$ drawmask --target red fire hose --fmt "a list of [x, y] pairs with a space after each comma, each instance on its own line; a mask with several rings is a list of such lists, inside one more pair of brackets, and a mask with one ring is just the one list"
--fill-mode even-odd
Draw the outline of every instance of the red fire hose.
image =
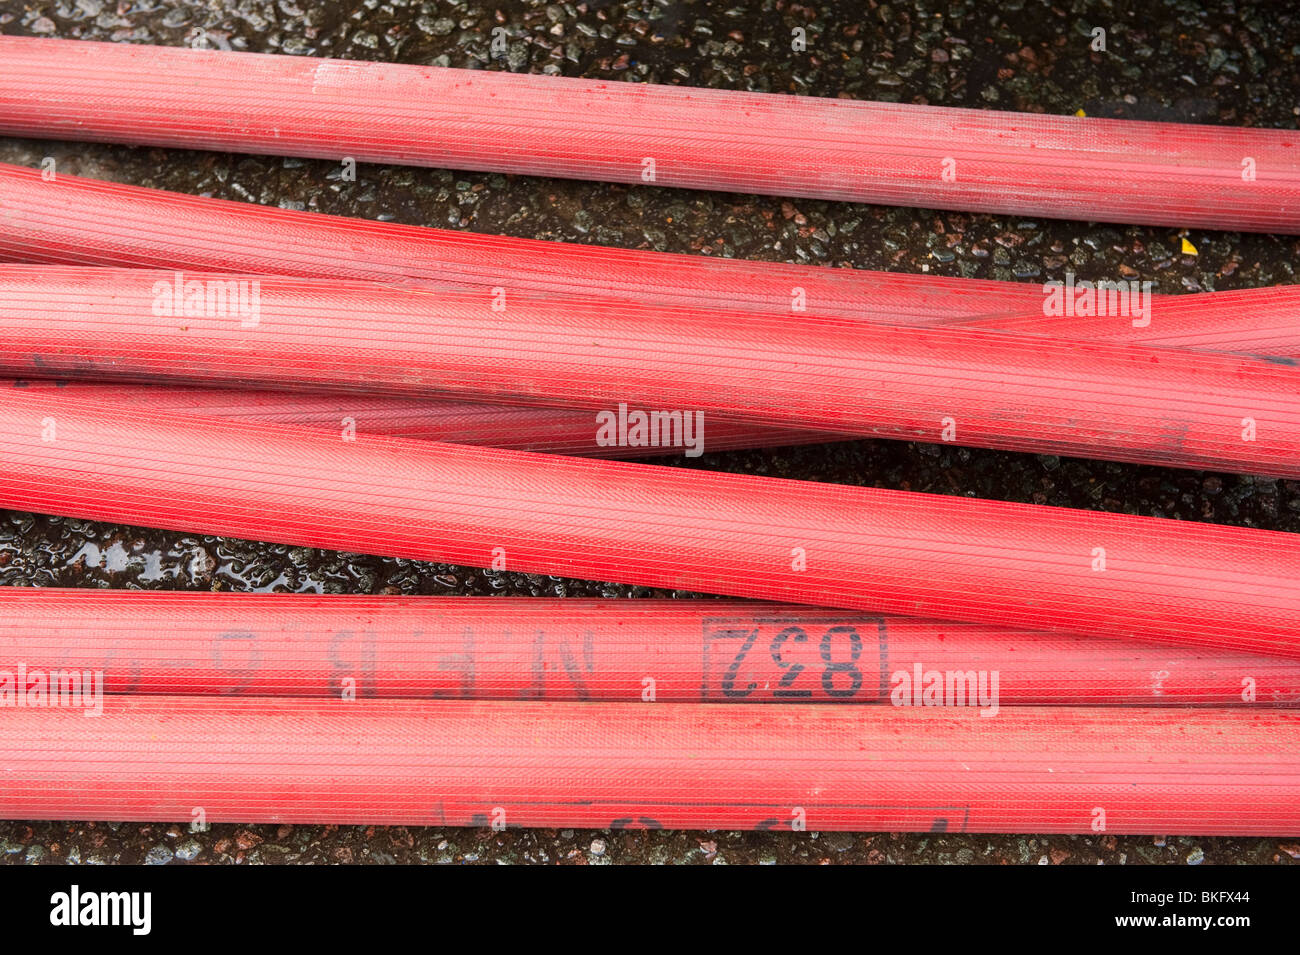
[[[1077, 306], [1073, 275], [1064, 312], [1051, 312], [1049, 288], [672, 256], [471, 235], [268, 209], [0, 167], [0, 257], [44, 266], [0, 266], [0, 373], [84, 380], [0, 382], [0, 507], [311, 546], [852, 609], [706, 600], [614, 601], [0, 590], [0, 818], [562, 827], [1300, 835], [1300, 713], [1300, 651], [1300, 537], [1248, 529], [529, 454], [508, 448], [619, 456], [678, 451], [627, 440], [626, 410], [707, 417], [701, 451], [877, 436], [1300, 477], [1300, 287], [1173, 297], [1088, 286], [1095, 302], [1134, 299], [1121, 313]], [[312, 59], [0, 37], [0, 133], [285, 154], [1025, 214], [1205, 227], [1300, 233], [1298, 133], [1019, 115]], [[596, 412], [617, 409], [616, 442], [601, 444]], [[163, 273], [67, 265], [165, 266]], [[291, 389], [224, 392], [189, 384]]]
[[1000, 706], [1035, 704], [1129, 704], [1294, 706], [1300, 703], [1300, 661], [1286, 658], [1177, 649], [1170, 646], [794, 606], [731, 601], [452, 598], [190, 593], [0, 588], [0, 668], [43, 676], [59, 671], [96, 673], [103, 693], [601, 701], [890, 703], [900, 706], [971, 706], [996, 714]]
[[[174, 268], [376, 280], [411, 278], [446, 284], [631, 300], [652, 304], [681, 305], [915, 325], [956, 323], [1064, 338], [1109, 340], [1285, 356], [1300, 356], [1300, 332], [1292, 319], [1300, 307], [1300, 290], [1292, 286], [1179, 296], [1148, 293], [1141, 284], [1097, 289], [1073, 278], [1060, 291], [1063, 316], [1046, 315], [1053, 292], [1039, 285], [667, 254], [440, 230], [301, 212], [146, 189], [59, 174], [49, 182], [36, 170], [0, 164], [0, 205], [5, 209], [0, 258], [31, 263]], [[159, 223], [184, 220], [184, 234]], [[806, 314], [791, 309], [800, 294]]]
[[[1298, 292], [1291, 287], [1181, 296], [1147, 295], [1143, 287], [1107, 288], [1085, 308], [1086, 288], [1073, 280], [1057, 294], [1039, 285], [666, 254], [447, 231], [294, 211], [165, 192], [59, 174], [48, 182], [35, 170], [0, 164], [0, 198], [5, 228], [0, 231], [0, 258], [36, 263], [155, 267], [377, 280], [409, 278], [447, 284], [631, 300], [644, 304], [682, 305], [910, 325], [974, 321], [980, 326], [1069, 338], [1092, 338], [1292, 356], [1300, 354], [1300, 335], [1293, 320]], [[1062, 317], [1048, 316], [1052, 294], [1061, 295]], [[166, 224], [183, 220], [183, 232]], [[1101, 305], [1103, 317], [1088, 317]], [[1140, 314], [1149, 301], [1152, 315]]]
[[[517, 406], [464, 401], [370, 395], [241, 390], [38, 379], [0, 379], [0, 387], [16, 387], [30, 391], [54, 389], [90, 400], [125, 406], [308, 428], [341, 437], [362, 433], [573, 455], [620, 458], [683, 455], [687, 447], [601, 445], [596, 442], [596, 418], [590, 410]], [[709, 420], [706, 445], [709, 452], [797, 445], [844, 440], [845, 435], [761, 426], [740, 421]]]
[[[1097, 283], [1075, 283], [1071, 277], [1071, 285], [1052, 286], [1044, 295], [1044, 304], [1052, 308], [1058, 300], [1067, 313], [1045, 316], [1042, 309], [1020, 314], [1004, 314], [946, 321], [937, 324], [958, 324], [965, 329], [982, 329], [1062, 339], [1124, 342], [1265, 356], [1293, 365], [1300, 356], [1300, 284], [1181, 295], [1150, 296], [1150, 313], [1140, 315], [1135, 311], [1132, 285], [1097, 289]], [[1083, 314], [1084, 307], [1096, 314]], [[1130, 295], [1126, 309], [1124, 295]]]
[[431, 282], [626, 299], [633, 301], [792, 314], [802, 304], [807, 314], [908, 324], [989, 314], [1040, 311], [1044, 297], [1038, 285], [650, 252], [416, 227], [231, 202], [75, 177], [59, 172], [48, 182], [38, 170], [0, 164], [1, 257], [36, 263], [184, 268], [384, 281], [407, 277]]
[[[1137, 314], [1091, 319], [1081, 314], [1054, 319], [1041, 315], [1046, 297], [1039, 286], [669, 255], [461, 233], [334, 217], [168, 193], [58, 174], [48, 182], [36, 170], [0, 165], [0, 203], [6, 212], [0, 254], [28, 261], [206, 268], [376, 279], [407, 275], [461, 285], [509, 283], [508, 287], [704, 306], [735, 305], [758, 311], [790, 314], [792, 290], [803, 291], [810, 314], [908, 324], [971, 320], [982, 313], [1015, 313], [973, 320], [980, 325], [1064, 337], [1140, 341], [1287, 357], [1300, 354], [1300, 326], [1291, 320], [1300, 303], [1293, 287], [1182, 296], [1151, 296], [1151, 323]], [[349, 410], [362, 413], [367, 431], [527, 449], [630, 457], [655, 451], [592, 446], [587, 411], [505, 408], [373, 396], [349, 399]], [[168, 400], [167, 406], [336, 429], [347, 415], [329, 396], [250, 395], [238, 408], [193, 388]], [[708, 446], [714, 450], [827, 440], [825, 436], [712, 419]], [[159, 223], [184, 220], [184, 234]], [[120, 400], [134, 400], [132, 390], [119, 387]]]
[[80, 706], [15, 707], [0, 718], [0, 752], [5, 752], [0, 818], [489, 826], [1075, 833], [1300, 834], [1300, 714], [1288, 710], [1009, 707], [990, 719], [971, 709], [681, 704], [272, 699], [107, 697], [97, 719]]
[[404, 164], [1020, 215], [1265, 232], [1300, 232], [1300, 134], [1294, 131], [1111, 120], [788, 96], [380, 63], [0, 36], [0, 134]]
[[87, 402], [53, 391], [0, 390], [0, 507], [255, 540], [651, 586], [1063, 632], [1157, 640], [1240, 651], [1300, 655], [1300, 535], [1052, 508], [359, 435], [355, 441], [297, 429], [146, 412]]
[[0, 265], [0, 370], [19, 375], [375, 391], [424, 397], [441, 394], [518, 403], [543, 402], [603, 411], [606, 438], [613, 443], [707, 444], [706, 418], [715, 415], [777, 427], [1073, 455], [1300, 478], [1300, 370], [1272, 360], [1119, 344], [1068, 341], [962, 328], [918, 328], [603, 301], [412, 285], [133, 269]]

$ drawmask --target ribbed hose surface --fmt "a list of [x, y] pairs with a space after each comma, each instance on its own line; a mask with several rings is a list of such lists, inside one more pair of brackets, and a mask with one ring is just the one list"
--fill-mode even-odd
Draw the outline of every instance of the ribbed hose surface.
[[382, 281], [407, 278], [445, 284], [608, 299], [908, 325], [957, 323], [1065, 338], [1086, 338], [1286, 356], [1300, 355], [1300, 332], [1292, 319], [1300, 305], [1300, 290], [1288, 287], [1183, 295], [1140, 294], [1150, 305], [1150, 315], [1139, 314], [1142, 302], [1108, 289], [1093, 307], [1109, 314], [1049, 316], [1043, 311], [1048, 295], [1042, 285], [669, 254], [450, 231], [339, 217], [172, 193], [60, 174], [47, 183], [37, 170], [0, 164], [0, 259], [49, 264], [156, 267]]
[[[1127, 309], [1121, 291], [1091, 289], [1097, 314], [1044, 315], [1042, 306], [1024, 313], [947, 320], [933, 324], [959, 324], [962, 329], [994, 330], [1057, 339], [1092, 340], [1267, 356], [1294, 366], [1300, 355], [1300, 284], [1225, 291], [1149, 297], [1150, 313], [1139, 315], [1130, 288]], [[1073, 293], [1076, 304], [1084, 302], [1090, 293], [1077, 286]], [[1043, 292], [1044, 304], [1053, 292]]]
[[1300, 661], [1281, 657], [1179, 649], [1164, 645], [786, 605], [733, 601], [629, 600], [186, 593], [0, 588], [0, 668], [47, 675], [57, 670], [96, 674], [103, 693], [250, 696], [754, 703], [807, 702], [975, 707], [995, 716], [1002, 706], [1030, 704], [1280, 706], [1300, 705]]
[[[28, 391], [54, 389], [90, 400], [133, 407], [308, 428], [341, 437], [358, 433], [397, 436], [463, 444], [596, 457], [629, 458], [685, 454], [684, 446], [652, 446], [602, 445], [596, 443], [597, 420], [591, 410], [507, 405], [446, 399], [410, 398], [368, 394], [313, 393], [91, 382], [48, 379], [0, 379], [0, 388], [13, 387]], [[776, 428], [717, 418], [708, 422], [707, 445], [709, 452], [795, 445], [844, 440], [843, 434]]]
[[[499, 298], [490, 291], [288, 277], [0, 264], [0, 370], [17, 375], [373, 391], [422, 397], [442, 395], [617, 411], [621, 402], [643, 413], [678, 414], [677, 426], [661, 418], [655, 429], [684, 444], [686, 418], [707, 437], [707, 418], [713, 415], [784, 428], [1077, 456], [1300, 478], [1300, 368], [1262, 358], [1098, 342], [1082, 342], [953, 327], [915, 328], [715, 310], [521, 294]], [[633, 431], [619, 421], [613, 440], [629, 444]]]
[[1011, 707], [989, 719], [972, 710], [801, 705], [744, 706], [677, 704], [117, 697], [108, 699], [97, 719], [74, 708], [15, 708], [0, 721], [0, 751], [6, 754], [0, 817], [22, 819], [172, 820], [421, 825], [985, 832], [1292, 835], [1300, 833], [1300, 714], [1290, 711]]
[[[1300, 655], [1300, 550], [1284, 535], [912, 495], [636, 468], [374, 439], [358, 421], [357, 441], [80, 403], [111, 388], [124, 407], [160, 391], [119, 385], [0, 396], [0, 505], [415, 557], [569, 574], [903, 612], [949, 612], [984, 624], [729, 602], [496, 601], [60, 592], [0, 593], [0, 653], [104, 672], [109, 693], [338, 695], [352, 679], [360, 700], [110, 696], [96, 720], [72, 708], [16, 708], [0, 720], [0, 817], [109, 819], [410, 824], [1228, 834], [1300, 834], [1300, 721], [1287, 711], [1011, 708], [987, 719], [974, 708], [786, 706], [783, 688], [811, 701], [882, 702], [890, 675], [907, 669], [998, 671], [1001, 703], [1241, 703], [1244, 685], [1263, 703], [1296, 703], [1300, 671], [1287, 659], [1005, 629], [1030, 625]], [[1300, 173], [1294, 133], [1111, 122], [621, 85], [356, 63], [0, 38], [0, 132], [319, 156], [641, 182], [644, 156], [656, 157], [657, 183], [1098, 220], [1116, 205], [1136, 222], [1297, 232]], [[576, 248], [524, 267], [543, 244], [227, 209], [189, 199], [212, 233], [161, 238], [110, 215], [39, 221], [5, 200], [36, 182], [0, 170], [0, 255], [31, 261], [230, 268], [378, 278], [404, 276], [507, 288], [511, 310], [536, 290], [640, 298], [785, 314], [798, 284], [813, 315], [912, 324], [957, 322], [1060, 338], [1136, 341], [1290, 358], [1298, 354], [1293, 289], [1152, 300], [1154, 322], [1142, 328], [1116, 317], [1044, 319], [1041, 289], [888, 278], [863, 303], [853, 287], [876, 276]], [[942, 372], [1001, 398], [982, 409], [957, 384], [959, 444], [972, 438], [966, 415], [997, 422], [1031, 392], [1061, 412], [1008, 439], [1002, 420], [988, 446], [1084, 453], [1118, 444], [1117, 458], [1296, 475], [1295, 379], [1257, 374], [1251, 360], [1165, 356], [1067, 380], [1066, 348], [1008, 389], [1006, 337], [988, 366], [956, 357], [980, 341], [880, 337], [877, 360], [948, 356]], [[580, 452], [586, 411], [492, 407], [400, 398], [246, 395], [237, 409], [218, 393], [186, 388], [158, 404], [326, 426], [341, 408], [362, 409], [392, 432]], [[48, 354], [10, 325], [10, 371], [177, 380], [177, 353], [150, 328], [108, 347], [69, 334]], [[753, 396], [727, 378], [702, 380], [732, 403], [710, 419], [710, 450], [765, 444], [765, 430], [721, 415], [808, 425], [807, 382]], [[460, 344], [405, 381], [346, 379], [344, 386], [424, 393], [438, 380], [478, 397], [492, 349], [473, 353], [470, 326]], [[196, 380], [228, 381], [225, 360], [271, 369], [278, 354], [185, 317]], [[624, 398], [608, 384], [552, 385], [591, 370], [541, 362], [518, 392], [498, 380], [486, 394], [587, 404]], [[336, 385], [349, 373], [347, 337], [304, 362], [287, 335], [268, 385]], [[837, 411], [812, 423], [842, 433], [881, 430], [832, 388], [817, 395]], [[629, 397], [674, 408], [705, 407], [672, 381]], [[286, 249], [283, 231], [297, 217], [334, 248], [318, 264], [307, 241]], [[1249, 443], [1203, 439], [1235, 416], [1264, 432]], [[1094, 424], [1063, 416], [1067, 401], [1104, 406]], [[462, 111], [494, 101], [503, 123], [465, 122]], [[372, 235], [373, 264], [336, 239]], [[463, 322], [474, 293], [439, 293]], [[573, 701], [644, 699], [647, 676], [662, 706]], [[701, 283], [663, 289], [668, 264]], [[776, 703], [761, 708], [698, 706], [700, 699]], [[72, 183], [110, 204], [130, 193]], [[362, 120], [381, 95], [389, 112]], [[1142, 431], [1141, 402], [1159, 419]], [[850, 372], [886, 380], [874, 364]]]
[[1141, 517], [565, 457], [360, 435], [352, 442], [303, 430], [132, 410], [95, 404], [53, 391], [0, 391], [0, 507], [255, 540], [737, 596], [1083, 634], [1118, 636], [1293, 656], [1300, 655], [1300, 539], [1298, 535]]
[[409, 278], [432, 282], [627, 299], [641, 302], [752, 310], [790, 315], [800, 293], [808, 315], [912, 323], [1041, 309], [1043, 295], [1038, 285], [672, 254], [460, 232], [297, 211], [154, 190], [61, 174], [46, 182], [39, 171], [0, 163], [0, 256], [37, 263], [182, 268], [373, 280]]
[[1271, 232], [1300, 231], [1300, 132], [1269, 130], [1055, 116], [700, 89], [406, 65], [49, 39], [0, 37], [0, 134], [406, 164], [597, 180], [1100, 221]]

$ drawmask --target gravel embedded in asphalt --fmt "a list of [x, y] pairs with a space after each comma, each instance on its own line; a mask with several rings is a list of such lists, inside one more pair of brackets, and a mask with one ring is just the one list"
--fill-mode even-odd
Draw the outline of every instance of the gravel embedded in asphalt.
[[[0, 2], [0, 33], [368, 59], [898, 102], [1295, 129], [1300, 110], [1300, 13], [1283, 5], [1173, 2], [1107, 4], [1088, 16], [1029, 0], [821, 4], [690, 2], [591, 3], [497, 2], [217, 2], [135, 6], [92, 0]], [[1197, 292], [1296, 282], [1297, 237], [1153, 229], [394, 167], [360, 166], [356, 183], [342, 180], [337, 163], [0, 138], [0, 161], [32, 165], [53, 156], [59, 172], [282, 207], [480, 232], [697, 254], [1035, 282], [1065, 277], [1151, 280], [1160, 293]], [[31, 863], [430, 862], [688, 863], [893, 862], [1061, 864], [1295, 862], [1300, 856], [1295, 840], [1203, 838], [516, 830], [220, 825], [193, 834], [185, 823], [0, 823], [0, 860]], [[628, 597], [658, 594], [650, 589], [419, 563], [4, 512], [0, 514], [0, 585], [196, 590]], [[1300, 530], [1300, 482], [905, 443], [864, 441], [788, 450], [718, 454], [667, 464], [1294, 531]], [[793, 29], [806, 30], [807, 51], [791, 51]], [[1091, 49], [1096, 27], [1106, 30], [1106, 51]], [[495, 30], [504, 30], [505, 50], [493, 55]]]

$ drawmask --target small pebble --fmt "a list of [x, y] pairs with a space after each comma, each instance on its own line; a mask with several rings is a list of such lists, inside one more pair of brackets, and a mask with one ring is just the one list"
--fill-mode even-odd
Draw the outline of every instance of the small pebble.
[[173, 858], [173, 851], [164, 845], [156, 845], [147, 852], [144, 861], [144, 865], [164, 865], [170, 863]]

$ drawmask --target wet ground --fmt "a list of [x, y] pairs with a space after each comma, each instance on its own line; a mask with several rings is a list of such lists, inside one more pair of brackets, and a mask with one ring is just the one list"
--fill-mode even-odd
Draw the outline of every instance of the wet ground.
[[[453, 2], [141, 2], [0, 0], [0, 32], [384, 60], [865, 99], [1295, 129], [1300, 110], [1300, 13], [1284, 4], [978, 2], [918, 3], [650, 2], [633, 3]], [[465, 230], [688, 253], [1038, 282], [1065, 277], [1150, 279], [1162, 293], [1294, 283], [1300, 240], [1289, 237], [1123, 227], [362, 165], [356, 183], [340, 181], [335, 163], [0, 139], [0, 161], [33, 165], [52, 155], [62, 172], [250, 202]], [[1296, 840], [863, 834], [510, 831], [219, 825], [197, 834], [178, 824], [30, 823], [0, 822], [0, 859], [10, 862], [546, 862], [1171, 863], [1300, 861]], [[0, 585], [430, 594], [649, 595], [645, 589], [317, 551], [0, 512]], [[1299, 531], [1300, 482], [889, 442], [852, 442], [805, 449], [707, 455], [688, 466]], [[492, 29], [504, 26], [509, 42], [504, 56], [490, 55]], [[807, 30], [807, 52], [791, 52], [791, 30]], [[1106, 52], [1091, 50], [1095, 27], [1106, 29]]]

